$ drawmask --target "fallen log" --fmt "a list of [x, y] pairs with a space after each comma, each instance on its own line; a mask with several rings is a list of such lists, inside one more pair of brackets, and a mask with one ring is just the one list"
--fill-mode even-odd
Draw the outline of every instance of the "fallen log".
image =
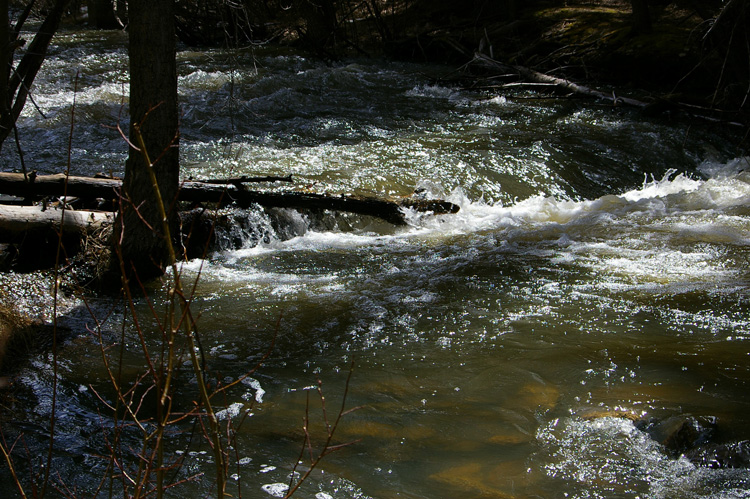
[[[0, 173], [0, 195], [5, 194], [27, 201], [43, 199], [41, 205], [25, 206], [0, 204], [0, 270], [5, 267], [25, 271], [50, 267], [55, 264], [56, 249], [60, 243], [67, 257], [86, 251], [89, 246], [107, 246], [107, 228], [112, 226], [116, 214], [112, 211], [101, 211], [73, 209], [53, 198], [65, 199], [65, 204], [77, 197], [84, 205], [99, 204], [97, 199], [108, 201], [104, 204], [114, 210], [118, 205], [122, 182], [117, 179], [66, 176], [62, 174], [31, 176], [28, 182], [22, 173]], [[216, 183], [189, 181], [182, 183], [178, 197], [186, 204], [180, 212], [183, 233], [180, 240], [187, 258], [199, 257], [216, 242], [211, 214], [214, 209], [234, 205], [243, 208], [259, 205], [266, 207], [287, 208], [318, 211], [323, 210], [341, 211], [377, 217], [397, 225], [406, 225], [406, 209], [437, 214], [456, 213], [460, 207], [448, 201], [410, 198], [395, 201], [376, 198], [323, 194], [293, 191], [267, 192], [247, 190], [240, 181], [225, 185], [217, 179]], [[194, 221], [196, 212], [209, 215], [205, 219], [208, 223]], [[94, 265], [99, 273], [98, 259]]]
[[[238, 179], [229, 179], [231, 183], [218, 182], [186, 181], [180, 185], [178, 200], [194, 203], [215, 203], [219, 206], [225, 206], [234, 203], [242, 207], [258, 204], [265, 207], [290, 208], [308, 210], [328, 210], [349, 212], [381, 218], [396, 225], [406, 224], [405, 209], [436, 214], [456, 213], [460, 208], [452, 203], [440, 200], [418, 200], [407, 198], [396, 201], [373, 197], [342, 195], [334, 195], [296, 191], [258, 191], [246, 189]], [[48, 196], [72, 196], [91, 199], [98, 198], [110, 200], [118, 198], [122, 182], [118, 179], [109, 179], [68, 176], [61, 174], [36, 176], [32, 182], [28, 182], [21, 173], [0, 173], [0, 194], [8, 194], [25, 198]]]
[[523, 81], [493, 86], [497, 88], [511, 88], [516, 86], [528, 84], [541, 86], [548, 89], [554, 89], [571, 94], [609, 101], [615, 106], [627, 106], [642, 110], [645, 115], [650, 116], [656, 115], [666, 111], [681, 111], [692, 117], [714, 123], [720, 123], [733, 126], [746, 127], [747, 118], [738, 112], [698, 106], [687, 103], [675, 101], [667, 97], [654, 99], [648, 102], [618, 95], [613, 91], [609, 93], [564, 79], [539, 72], [523, 66], [512, 65], [503, 63], [481, 53], [475, 53], [470, 63], [483, 67], [503, 72], [504, 78], [509, 73], [513, 73]]
[[31, 176], [32, 181], [27, 181], [22, 173], [16, 173], [0, 172], [0, 193], [7, 194], [23, 198], [30, 198], [48, 196], [76, 196], [93, 198], [113, 199], [119, 196], [119, 190], [122, 184], [122, 180], [116, 179], [96, 178], [69, 176], [64, 174], [42, 175]]
[[64, 258], [70, 257], [79, 253], [88, 246], [91, 241], [98, 241], [112, 225], [114, 213], [110, 212], [63, 209], [59, 207], [0, 205], [0, 272], [11, 268], [21, 272], [52, 267], [57, 259], [57, 247], [63, 251], [59, 254]]
[[578, 84], [568, 80], [556, 77], [521, 66], [506, 64], [496, 60], [482, 53], [475, 53], [472, 62], [473, 63], [484, 67], [517, 74], [523, 81], [549, 86], [568, 93], [587, 96], [609, 101], [616, 105], [625, 105], [640, 108], [645, 108], [650, 104], [639, 100], [621, 96], [617, 96], [614, 92], [608, 93]]
[[114, 216], [111, 212], [91, 211], [76, 211], [68, 209], [64, 210], [56, 207], [45, 208], [41, 206], [16, 206], [0, 205], [0, 242], [10, 243], [19, 242], [23, 239], [35, 235], [51, 235], [60, 233], [78, 236], [100, 228], [105, 224], [112, 223]]
[[248, 207], [254, 204], [274, 208], [287, 208], [307, 210], [326, 210], [347, 212], [381, 218], [395, 225], [406, 225], [405, 209], [413, 209], [420, 212], [431, 212], [435, 214], [456, 213], [460, 208], [452, 203], [440, 200], [421, 200], [405, 199], [397, 202], [373, 197], [337, 195], [333, 195], [295, 191], [266, 192], [246, 190], [235, 186], [205, 186], [189, 182], [183, 184], [179, 196], [180, 200], [196, 202], [214, 202], [224, 205], [233, 202], [241, 207]]

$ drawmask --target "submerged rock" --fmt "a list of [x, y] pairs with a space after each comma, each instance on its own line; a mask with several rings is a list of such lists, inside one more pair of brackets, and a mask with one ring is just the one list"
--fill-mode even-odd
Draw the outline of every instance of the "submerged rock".
[[688, 451], [685, 455], [692, 462], [697, 465], [714, 469], [721, 468], [750, 468], [750, 440], [736, 442], [727, 444], [712, 444]]
[[726, 443], [713, 442], [717, 428], [717, 418], [710, 416], [697, 417], [685, 415], [671, 417], [661, 421], [650, 421], [640, 428], [647, 433], [655, 440], [664, 446], [665, 451], [674, 457], [684, 456], [697, 466], [712, 468], [750, 468], [750, 440]]
[[522, 460], [514, 460], [492, 464], [482, 461], [476, 461], [465, 463], [456, 463], [430, 476], [430, 479], [437, 483], [451, 497], [510, 499], [518, 496], [513, 491], [520, 487], [533, 487], [533, 478], [529, 473], [527, 464]]
[[697, 417], [686, 415], [676, 415], [663, 420], [652, 420], [641, 424], [640, 428], [648, 434], [656, 441], [663, 445], [666, 451], [673, 456], [678, 456], [694, 449], [699, 446], [710, 442], [716, 428], [716, 418], [711, 416]]
[[722, 443], [714, 441], [717, 433], [718, 419], [713, 416], [676, 415], [663, 419], [641, 419], [636, 413], [624, 410], [589, 410], [581, 415], [587, 420], [609, 417], [629, 419], [635, 422], [636, 427], [662, 446], [666, 454], [674, 458], [683, 456], [697, 466], [715, 469], [720, 468], [750, 468], [750, 440], [745, 440], [728, 443]]
[[627, 419], [637, 422], [641, 420], [641, 415], [631, 410], [623, 409], [613, 409], [591, 408], [586, 410], [585, 410], [580, 414], [584, 419], [591, 420], [607, 417]]

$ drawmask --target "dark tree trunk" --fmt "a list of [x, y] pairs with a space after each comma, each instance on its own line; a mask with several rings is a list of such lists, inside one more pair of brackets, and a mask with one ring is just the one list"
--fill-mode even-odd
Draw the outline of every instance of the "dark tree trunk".
[[10, 32], [10, 25], [8, 11], [8, 0], [0, 0], [0, 123], [8, 122], [10, 117], [10, 106], [8, 98], [8, 89], [10, 70], [11, 61], [12, 63], [10, 45], [11, 41]]
[[123, 28], [117, 16], [115, 3], [111, 0], [87, 0], [87, 6], [90, 26], [99, 29], [116, 29]]
[[513, 20], [517, 20], [519, 16], [519, 0], [509, 0], [507, 3], [507, 15], [508, 19]]
[[650, 33], [652, 30], [651, 18], [648, 6], [648, 0], [631, 0], [633, 19], [633, 24], [635, 32], [640, 33]]
[[322, 56], [330, 56], [329, 52], [329, 48], [334, 45], [337, 30], [336, 9], [333, 0], [303, 0], [302, 4], [302, 14], [306, 22], [306, 27], [304, 40], [313, 51]]
[[[58, 28], [62, 17], [70, 0], [56, 0], [49, 10], [43, 22], [19, 63], [12, 73], [8, 75], [7, 81], [0, 81], [2, 96], [9, 110], [0, 112], [0, 146], [12, 131], [24, 107], [34, 80], [46, 56], [47, 49]], [[7, 32], [8, 38], [1, 55], [4, 72], [7, 57], [7, 64], [11, 64], [13, 51], [17, 40], [15, 34], [8, 25]], [[30, 12], [33, 2], [30, 2], [22, 14], [16, 27], [18, 31]], [[5, 13], [7, 19], [8, 2], [3, 1], [0, 7]], [[5, 41], [5, 35], [0, 34]], [[10, 73], [10, 65], [7, 69]]]
[[[114, 233], [116, 250], [119, 243], [126, 272], [135, 271], [143, 279], [159, 276], [169, 261], [168, 241], [164, 230], [158, 202], [149, 169], [153, 168], [170, 225], [174, 227], [177, 215], [172, 207], [176, 198], [179, 179], [178, 136], [178, 116], [174, 0], [131, 0], [129, 5], [130, 111], [131, 125], [130, 132], [131, 144], [140, 147], [139, 131], [145, 145], [145, 151], [138, 151], [131, 147], [125, 173], [121, 214]], [[144, 152], [150, 157], [151, 165], [147, 162]]]

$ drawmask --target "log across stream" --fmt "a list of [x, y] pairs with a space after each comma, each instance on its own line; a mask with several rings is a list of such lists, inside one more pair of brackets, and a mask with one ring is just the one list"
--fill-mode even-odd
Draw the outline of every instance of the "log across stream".
[[[33, 239], [37, 245], [40, 240], [52, 240], [61, 230], [66, 234], [69, 246], [79, 238], [112, 222], [114, 218], [113, 212], [102, 207], [116, 207], [123, 181], [118, 179], [70, 176], [63, 174], [26, 176], [21, 173], [0, 173], [0, 194], [12, 196], [26, 205], [0, 205], [0, 243], [20, 243]], [[291, 177], [242, 177], [201, 181], [188, 180], [180, 184], [178, 199], [190, 206], [207, 206], [211, 209], [235, 205], [242, 208], [258, 205], [267, 208], [287, 208], [303, 210], [327, 210], [345, 212], [380, 218], [395, 225], [406, 225], [406, 210], [436, 214], [456, 213], [459, 209], [457, 205], [443, 200], [408, 198], [393, 200], [373, 197], [325, 194], [292, 190], [274, 191], [251, 190], [246, 187], [248, 183], [290, 181]], [[63, 206], [59, 199], [78, 198], [87, 209], [75, 209]]]

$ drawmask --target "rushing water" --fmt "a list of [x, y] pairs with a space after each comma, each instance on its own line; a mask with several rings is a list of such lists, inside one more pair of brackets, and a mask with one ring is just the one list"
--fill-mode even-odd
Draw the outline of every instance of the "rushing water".
[[[199, 280], [194, 304], [209, 371], [227, 383], [250, 370], [276, 341], [262, 368], [225, 395], [222, 417], [246, 418], [236, 435], [236, 474], [245, 497], [277, 496], [300, 453], [306, 392], [321, 379], [331, 413], [338, 412], [351, 362], [354, 366], [346, 407], [362, 406], [339, 423], [335, 443], [357, 442], [326, 457], [300, 493], [300, 497], [373, 498], [533, 497], [714, 498], [750, 497], [749, 469], [700, 466], [657, 442], [640, 423], [680, 417], [716, 418], [716, 444], [739, 444], [750, 438], [750, 279], [750, 167], [734, 148], [737, 140], [717, 127], [665, 117], [649, 121], [634, 112], [597, 103], [532, 95], [516, 97], [456, 89], [435, 80], [452, 68], [365, 60], [325, 64], [294, 53], [262, 47], [235, 51], [180, 51], [181, 151], [184, 176], [294, 174], [297, 184], [314, 191], [406, 196], [418, 188], [461, 205], [459, 214], [439, 217], [410, 214], [408, 228], [345, 215], [316, 216], [287, 211], [248, 213], [261, 238], [183, 265], [183, 276]], [[47, 173], [65, 168], [72, 103], [75, 99], [72, 159], [73, 173], [121, 172], [127, 148], [113, 126], [125, 122], [127, 66], [124, 34], [80, 31], [60, 36], [33, 94], [45, 117], [28, 105], [20, 128], [27, 166]], [[95, 393], [108, 389], [98, 348], [85, 328], [93, 323], [81, 306], [68, 302], [62, 320], [74, 333], [61, 351], [57, 466], [60, 479], [83, 490], [92, 488], [105, 469], [99, 457], [102, 407]], [[3, 428], [27, 432], [32, 452], [39, 451], [50, 406], [51, 374], [46, 357], [40, 356], [24, 369], [19, 380], [25, 423], [7, 422]], [[209, 456], [196, 440], [189, 445], [188, 473], [211, 472]], [[3, 147], [3, 170], [19, 167], [11, 142]], [[143, 365], [134, 342], [129, 354], [133, 376]], [[312, 429], [320, 439], [320, 407], [312, 404]], [[89, 297], [96, 312], [109, 310], [110, 299]], [[196, 396], [187, 378], [179, 389], [187, 404]], [[104, 323], [104, 335], [120, 335], [116, 318]]]

